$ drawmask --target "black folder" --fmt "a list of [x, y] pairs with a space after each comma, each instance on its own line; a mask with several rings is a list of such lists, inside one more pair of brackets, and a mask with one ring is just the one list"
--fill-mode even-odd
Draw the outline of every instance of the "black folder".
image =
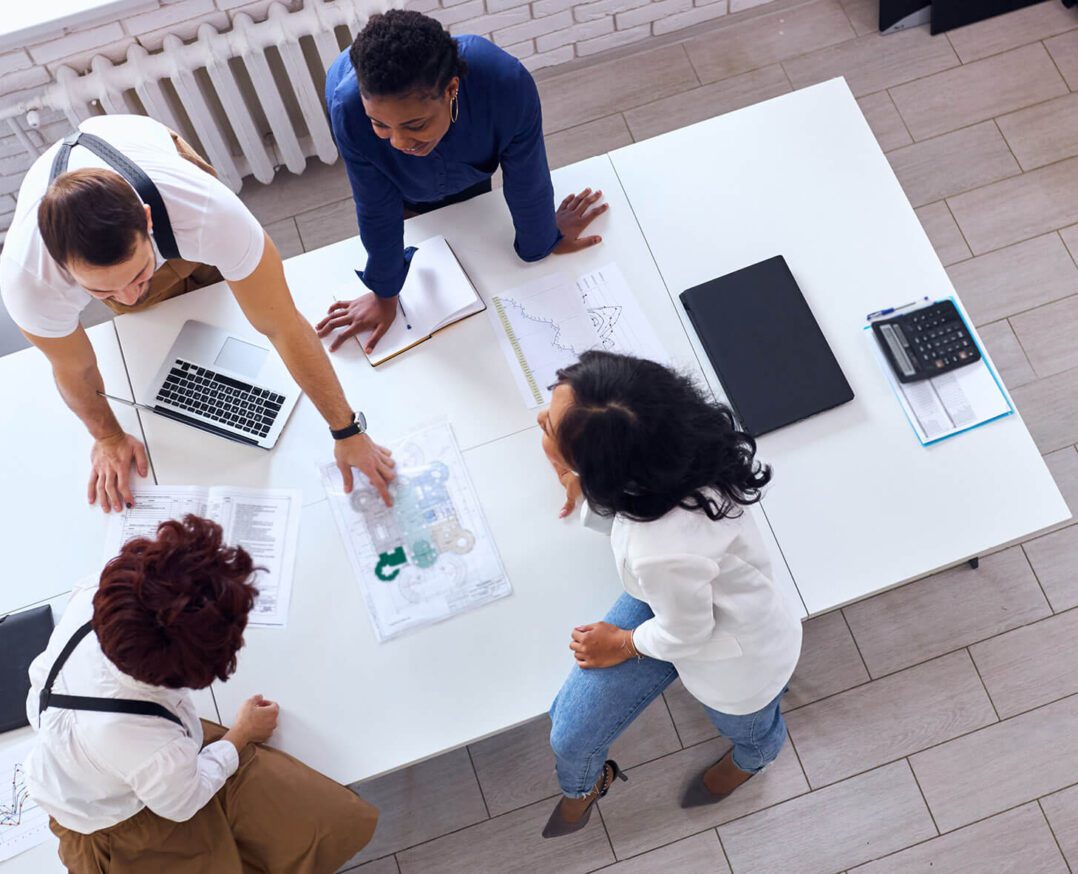
[[4, 653], [0, 664], [0, 733], [28, 725], [26, 704], [30, 686], [28, 671], [31, 661], [46, 649], [53, 629], [53, 620], [50, 605], [0, 617], [0, 652]]
[[777, 256], [687, 290], [679, 295], [743, 429], [757, 437], [849, 401], [855, 396], [783, 257]]

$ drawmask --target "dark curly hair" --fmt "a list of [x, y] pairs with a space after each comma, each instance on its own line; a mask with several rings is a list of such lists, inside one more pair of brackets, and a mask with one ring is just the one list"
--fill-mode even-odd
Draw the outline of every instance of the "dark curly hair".
[[[601, 515], [621, 514], [640, 521], [654, 521], [676, 507], [701, 511], [714, 521], [740, 513], [739, 506], [755, 504], [772, 475], [770, 469], [755, 460], [756, 443], [750, 435], [737, 429], [730, 409], [709, 399], [689, 377], [649, 360], [600, 351], [582, 353], [579, 362], [557, 372], [559, 383], [571, 387], [575, 401], [559, 422], [554, 438], [561, 452], [580, 477], [582, 491], [592, 508]], [[704, 490], [711, 488], [721, 497], [718, 502]]]
[[384, 13], [372, 15], [355, 39], [349, 54], [361, 91], [365, 96], [398, 97], [418, 92], [432, 96], [441, 94], [454, 76], [464, 76], [468, 67], [460, 56], [456, 40], [434, 19], [415, 11], [393, 9]]
[[220, 525], [190, 514], [182, 520], [161, 522], [155, 539], [139, 538], [129, 541], [104, 568], [94, 600], [93, 627], [105, 656], [125, 673], [144, 683], [176, 689], [208, 687], [214, 679], [225, 680], [234, 672], [248, 617], [258, 593], [250, 581], [255, 568], [249, 554], [242, 548], [223, 545]]

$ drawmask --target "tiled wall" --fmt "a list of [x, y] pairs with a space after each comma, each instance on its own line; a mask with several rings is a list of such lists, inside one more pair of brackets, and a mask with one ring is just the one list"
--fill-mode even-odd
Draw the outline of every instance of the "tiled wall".
[[[435, 16], [453, 33], [476, 33], [486, 36], [521, 59], [531, 70], [547, 67], [673, 31], [771, 1], [769, 0], [536, 0], [407, 0], [406, 6]], [[263, 20], [273, 0], [129, 0], [123, 12], [88, 20], [55, 33], [30, 34], [18, 47], [0, 44], [0, 109], [27, 100], [53, 81], [58, 68], [65, 65], [83, 73], [93, 58], [99, 54], [118, 64], [124, 61], [129, 47], [138, 43], [151, 52], [160, 49], [165, 35], [171, 33], [186, 41], [195, 39], [199, 25], [208, 22], [221, 31], [229, 29], [236, 15], [244, 12], [257, 21]], [[13, 214], [16, 195], [24, 173], [33, 160], [6, 123], [0, 124], [0, 245]], [[32, 131], [21, 117], [18, 123], [38, 147], [47, 146], [69, 131], [69, 123], [59, 112], [42, 113], [39, 127]], [[303, 0], [280, 0], [291, 9], [302, 6]]]

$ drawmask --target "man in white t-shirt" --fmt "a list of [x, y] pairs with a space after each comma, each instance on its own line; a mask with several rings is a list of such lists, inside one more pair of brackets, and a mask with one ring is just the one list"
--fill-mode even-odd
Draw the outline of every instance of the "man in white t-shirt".
[[137, 438], [124, 432], [100, 392], [104, 386], [91, 345], [78, 316], [93, 297], [121, 313], [224, 278], [251, 324], [272, 342], [292, 375], [335, 433], [335, 458], [350, 491], [354, 466], [364, 473], [389, 503], [387, 484], [394, 477], [391, 453], [374, 443], [356, 420], [324, 350], [309, 323], [297, 312], [285, 279], [280, 253], [254, 216], [179, 137], [160, 123], [146, 117], [110, 115], [88, 119], [79, 129], [104, 141], [144, 172], [161, 196], [181, 260], [165, 261], [154, 242], [150, 205], [144, 204], [133, 186], [86, 146], [71, 149], [66, 172], [50, 183], [52, 164], [61, 144], [55, 144], [32, 165], [20, 188], [15, 213], [0, 256], [0, 293], [10, 315], [28, 339], [49, 358], [61, 396], [94, 437], [88, 499], [107, 512], [134, 504], [128, 482], [132, 462], [143, 477], [148, 472], [145, 448]]

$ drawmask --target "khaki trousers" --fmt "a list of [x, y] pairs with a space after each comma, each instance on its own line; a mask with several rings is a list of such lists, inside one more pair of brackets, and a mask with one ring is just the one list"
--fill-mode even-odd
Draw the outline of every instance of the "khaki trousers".
[[[165, 261], [152, 276], [146, 293], [133, 304], [127, 305], [106, 298], [102, 302], [116, 314], [122, 314], [141, 311], [163, 301], [218, 282], [224, 279], [216, 267], [179, 259], [171, 259]], [[177, 133], [170, 131], [173, 141], [180, 156], [211, 175], [217, 175], [211, 166]]]
[[[378, 810], [347, 788], [313, 770], [287, 754], [259, 745], [249, 745], [241, 755], [238, 770], [206, 805], [187, 822], [174, 822], [160, 817], [146, 808], [124, 822], [88, 835], [72, 832], [50, 819], [50, 827], [60, 840], [59, 856], [71, 874], [327, 874], [331, 874], [367, 844], [375, 831]], [[203, 721], [206, 744], [220, 739], [226, 731], [222, 726]]]

